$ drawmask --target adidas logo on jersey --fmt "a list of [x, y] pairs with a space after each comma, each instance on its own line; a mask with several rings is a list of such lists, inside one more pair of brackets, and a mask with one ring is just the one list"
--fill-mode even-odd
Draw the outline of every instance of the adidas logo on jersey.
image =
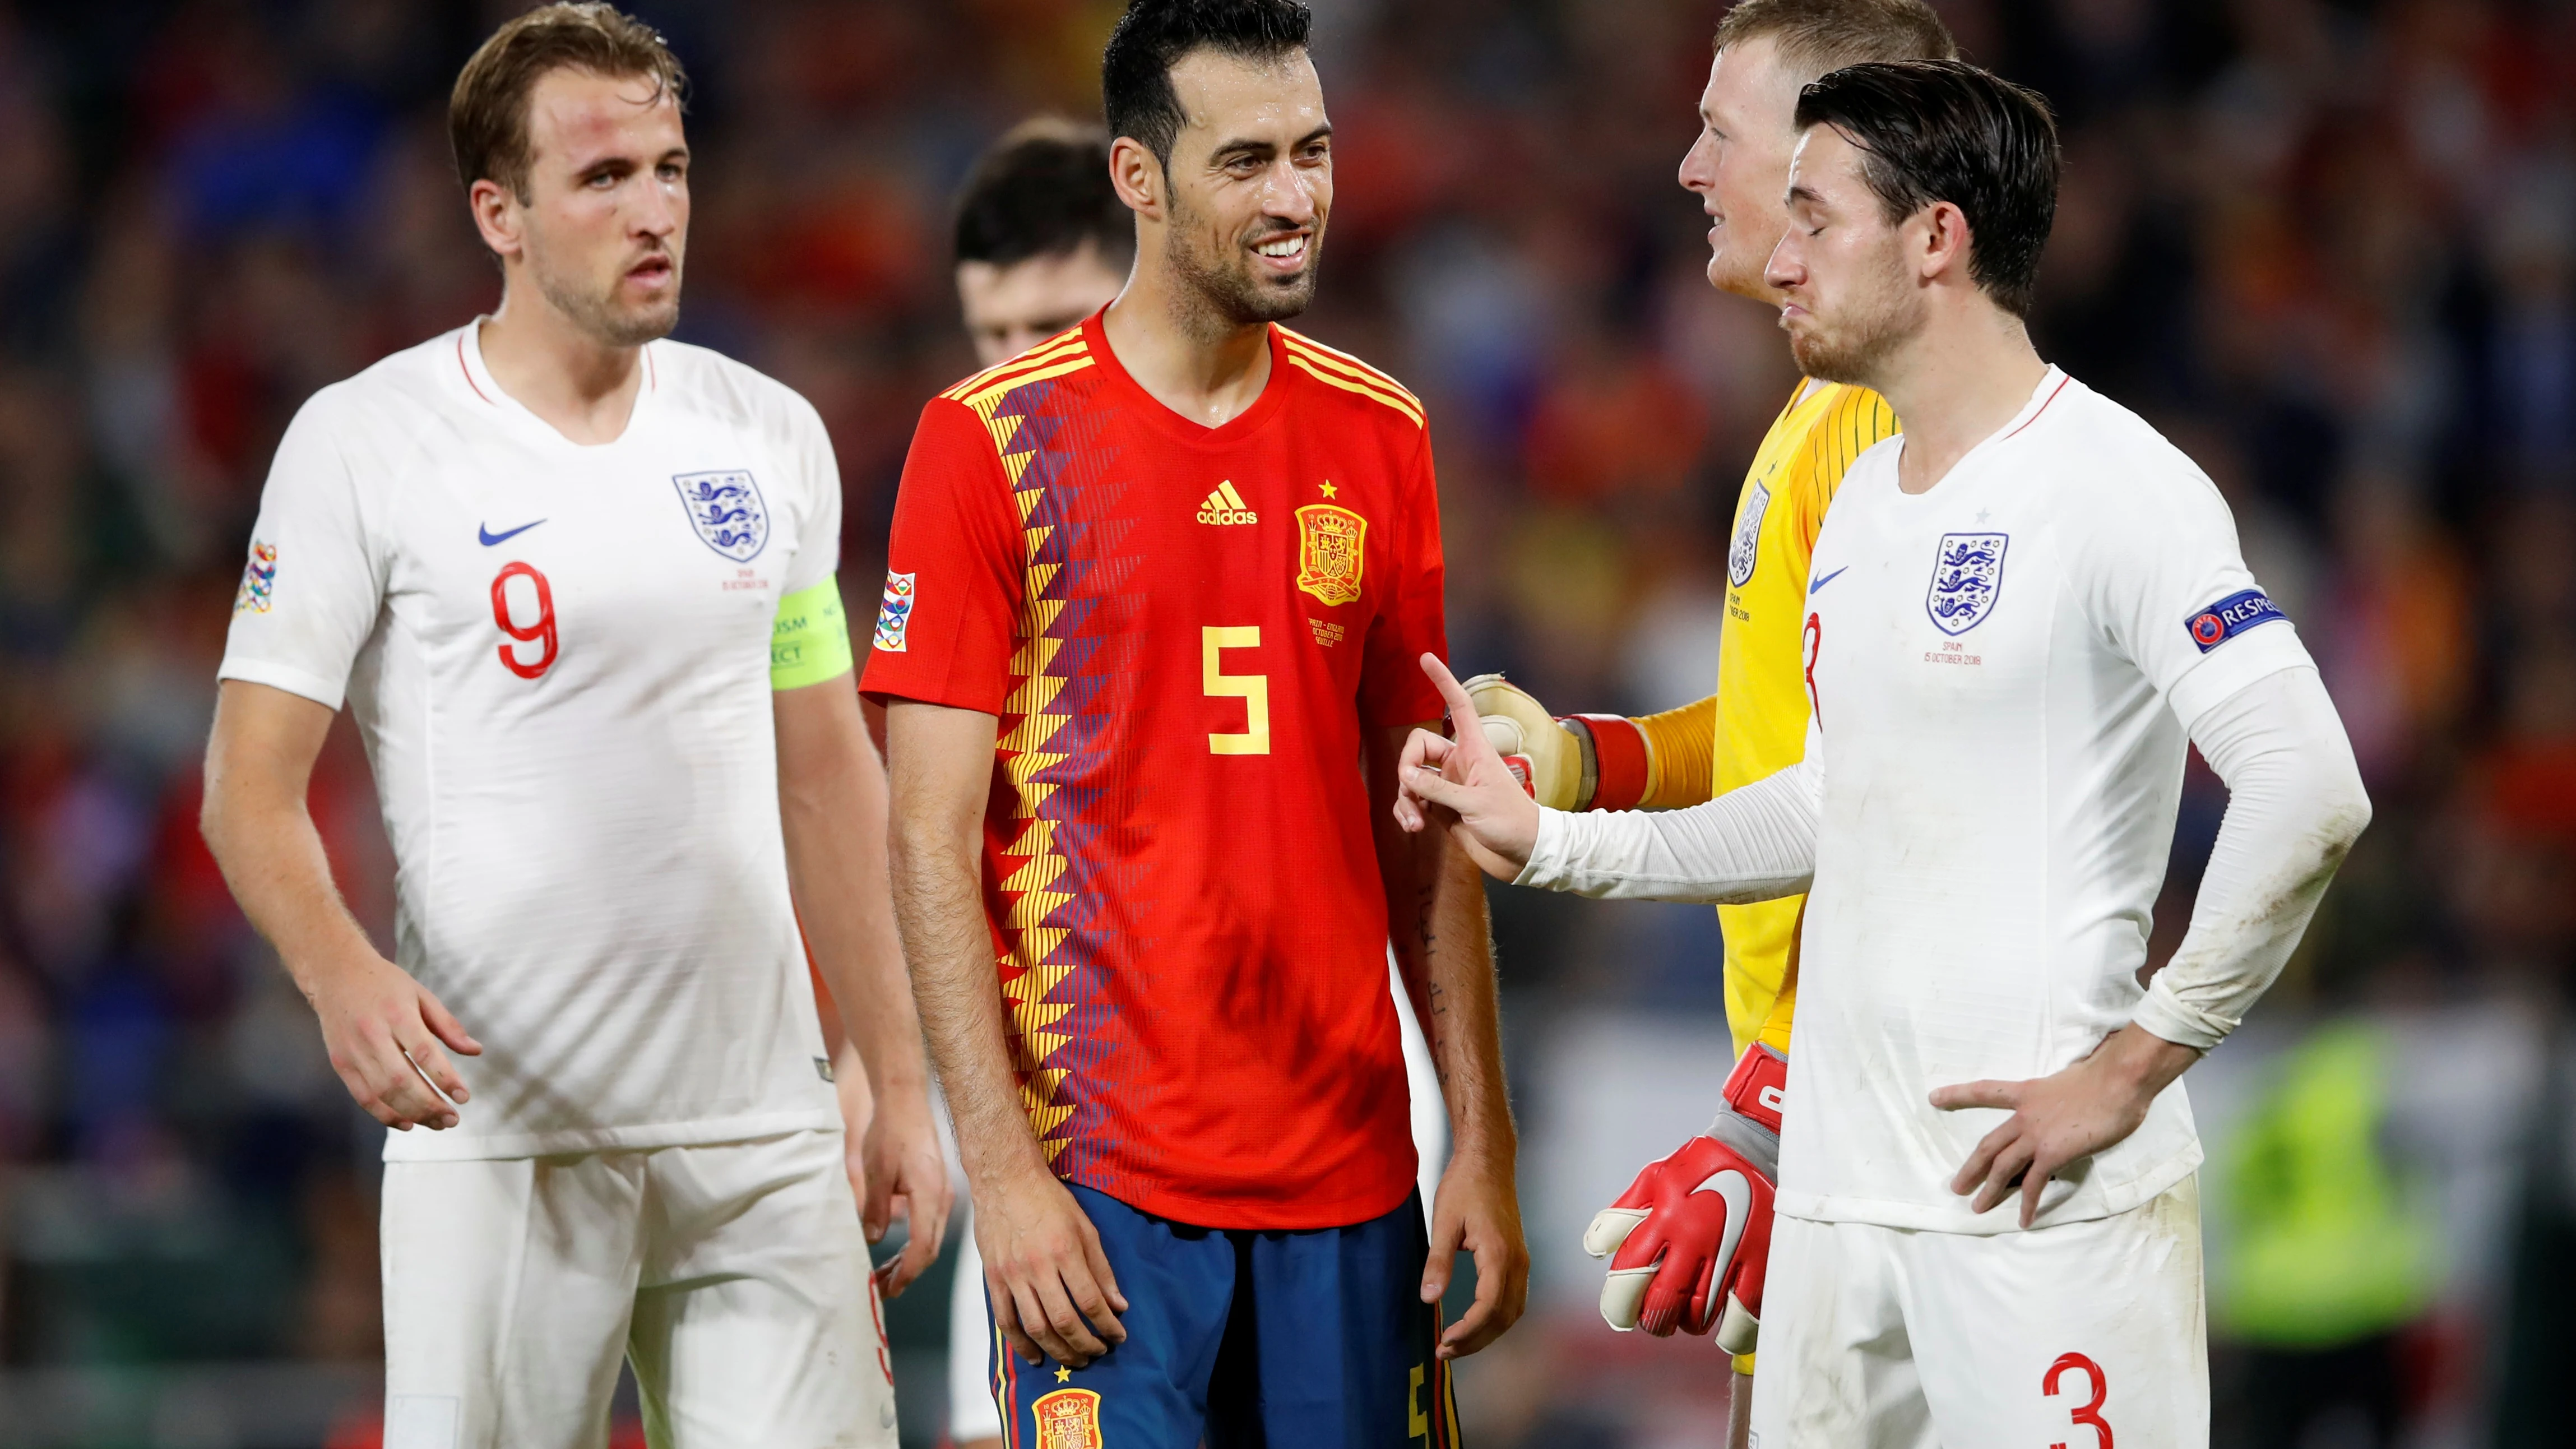
[[1202, 524], [1221, 525], [1250, 525], [1258, 522], [1257, 514], [1249, 508], [1230, 481], [1225, 481], [1203, 501], [1196, 515], [1196, 520]]

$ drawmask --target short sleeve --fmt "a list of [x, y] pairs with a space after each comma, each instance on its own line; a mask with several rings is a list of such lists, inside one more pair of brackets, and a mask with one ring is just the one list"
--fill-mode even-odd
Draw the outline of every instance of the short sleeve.
[[2117, 649], [2143, 671], [2186, 729], [2205, 709], [2265, 675], [2312, 662], [2291, 621], [2269, 599], [2244, 563], [2231, 514], [2213, 484], [2177, 452], [2168, 452], [2137, 477], [2112, 484], [2127, 491], [2119, 506], [2097, 513], [2086, 549], [2093, 616]]
[[327, 420], [331, 406], [327, 392], [306, 403], [282, 437], [265, 486], [217, 677], [270, 685], [338, 710], [357, 655], [376, 626], [385, 588], [385, 563], [358, 493], [359, 479]]
[[1359, 710], [1364, 723], [1382, 727], [1399, 727], [1437, 719], [1444, 713], [1443, 699], [1417, 662], [1424, 652], [1448, 660], [1445, 624], [1445, 569], [1440, 535], [1436, 476], [1427, 429], [1402, 489], [1403, 515], [1393, 522], [1395, 583], [1388, 606], [1376, 616], [1368, 636], [1359, 693]]
[[796, 596], [832, 576], [837, 568], [843, 505], [841, 477], [832, 444], [818, 413], [804, 397], [789, 393], [791, 465], [805, 508], [795, 555], [789, 563], [782, 585], [782, 596]]
[[1004, 710], [1023, 583], [1021, 534], [995, 447], [974, 412], [957, 402], [939, 398], [926, 405], [901, 477], [888, 552], [889, 567], [861, 687], [870, 697], [897, 697], [1000, 715]]

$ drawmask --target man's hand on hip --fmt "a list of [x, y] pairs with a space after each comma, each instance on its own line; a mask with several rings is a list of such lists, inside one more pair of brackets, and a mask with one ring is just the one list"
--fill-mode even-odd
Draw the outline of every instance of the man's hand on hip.
[[1063, 1183], [1034, 1163], [1007, 1173], [991, 1175], [974, 1183], [974, 1231], [983, 1259], [994, 1323], [1014, 1350], [1036, 1363], [1047, 1356], [1068, 1367], [1079, 1369], [1128, 1336], [1116, 1314], [1127, 1310], [1095, 1228]]
[[1983, 1214], [2020, 1190], [2020, 1226], [2032, 1227], [2046, 1183], [2059, 1168], [2123, 1141], [2140, 1126], [2153, 1099], [2200, 1056], [2196, 1049], [2163, 1040], [2133, 1024], [2111, 1035], [2089, 1056], [2050, 1076], [2020, 1081], [1987, 1080], [1936, 1088], [1930, 1104], [1945, 1112], [1977, 1107], [2007, 1110], [2014, 1114], [1980, 1141], [1950, 1185], [1955, 1195], [1975, 1195], [1971, 1210]]
[[430, 991], [396, 965], [372, 953], [301, 974], [318, 1019], [331, 1064], [358, 1105], [382, 1124], [399, 1131], [422, 1125], [437, 1131], [457, 1125], [470, 1094], [445, 1051], [478, 1056], [482, 1049]]

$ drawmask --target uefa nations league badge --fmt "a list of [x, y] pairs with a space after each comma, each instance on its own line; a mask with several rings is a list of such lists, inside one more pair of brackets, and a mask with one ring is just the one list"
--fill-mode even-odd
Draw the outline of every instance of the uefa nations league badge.
[[2001, 572], [2009, 536], [2001, 533], [1948, 533], [1939, 538], [1926, 607], [1934, 624], [1947, 635], [1958, 636], [1982, 622], [1992, 611], [2000, 592]]
[[717, 553], [737, 563], [747, 563], [761, 552], [770, 533], [770, 521], [763, 498], [748, 470], [727, 470], [674, 476], [673, 481], [693, 527], [704, 543]]

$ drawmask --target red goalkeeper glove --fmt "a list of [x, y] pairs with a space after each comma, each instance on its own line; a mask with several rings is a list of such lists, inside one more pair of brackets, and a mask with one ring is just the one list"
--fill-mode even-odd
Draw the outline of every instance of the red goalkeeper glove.
[[1785, 1056], [1758, 1043], [1747, 1050], [1726, 1083], [1726, 1106], [1709, 1130], [1643, 1170], [1615, 1203], [1597, 1215], [1586, 1232], [1585, 1247], [1594, 1256], [1612, 1256], [1600, 1306], [1605, 1320], [1619, 1332], [1641, 1327], [1655, 1336], [1716, 1331], [1718, 1347], [1733, 1355], [1754, 1351], [1772, 1221]]

